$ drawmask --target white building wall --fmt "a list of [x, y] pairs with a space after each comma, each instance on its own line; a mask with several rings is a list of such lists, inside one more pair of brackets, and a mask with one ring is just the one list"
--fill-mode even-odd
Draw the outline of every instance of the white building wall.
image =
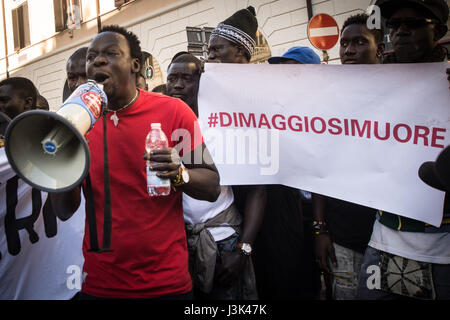
[[83, 44], [61, 52], [33, 63], [22, 68], [11, 74], [11, 76], [16, 76], [25, 77], [33, 81], [39, 92], [43, 96], [47, 99], [51, 110], [57, 110], [62, 102], [62, 97], [63, 89], [66, 78], [66, 63], [71, 54], [80, 47], [89, 45], [89, 41]]
[[[186, 26], [195, 27], [213, 27], [231, 15], [237, 10], [251, 5], [255, 7], [260, 30], [269, 44], [272, 55], [280, 55], [293, 46], [299, 45], [312, 47], [307, 38], [307, 28], [308, 20], [306, 0], [180, 0], [154, 12], [147, 12], [139, 16], [129, 17], [128, 22], [121, 25], [137, 34], [141, 42], [142, 49], [152, 54], [161, 66], [165, 80], [168, 65], [173, 55], [180, 51], [187, 50]], [[56, 48], [50, 53], [44, 54], [23, 52], [10, 57], [11, 76], [24, 76], [32, 80], [38, 88], [42, 95], [48, 99], [51, 109], [56, 109], [60, 106], [65, 78], [65, 63], [70, 54], [83, 45], [88, 45], [91, 39], [78, 37], [78, 40], [64, 48]], [[346, 18], [351, 15], [365, 11], [372, 0], [313, 0], [313, 14], [326, 13], [333, 16], [341, 27]], [[29, 0], [30, 18], [30, 24], [33, 24], [32, 31], [39, 28], [39, 20], [42, 25], [44, 20], [34, 17], [35, 3], [46, 3], [46, 10], [45, 19], [50, 21], [40, 32], [39, 37], [44, 37], [54, 30], [53, 5], [51, 0]], [[339, 63], [338, 52], [339, 44], [328, 52], [332, 63]], [[92, 8], [87, 6], [89, 0], [83, 0], [83, 13], [92, 17], [96, 15]], [[114, 0], [106, 0], [102, 11], [109, 9]], [[8, 34], [8, 47], [13, 46], [12, 34]], [[4, 63], [0, 63], [0, 72], [4, 71]], [[8, 6], [5, 11], [8, 13], [12, 6]], [[12, 18], [7, 14], [7, 23]], [[323, 52], [315, 50], [321, 57]], [[55, 45], [50, 38], [49, 45]], [[137, 0], [136, 4], [140, 1], [150, 0]], [[12, 4], [12, 0], [7, 3]]]
[[[141, 40], [141, 47], [150, 53], [159, 61], [165, 77], [167, 68], [174, 54], [187, 48], [186, 26], [194, 27], [215, 26], [238, 10], [251, 5], [255, 7], [259, 28], [269, 44], [272, 55], [281, 55], [291, 47], [298, 45], [312, 47], [307, 37], [307, 30], [308, 18], [306, 0], [225, 0], [201, 0], [151, 18], [141, 23], [128, 26], [128, 28], [137, 34]], [[334, 16], [340, 26], [346, 18], [355, 13], [364, 12], [370, 3], [370, 0], [313, 0], [313, 14], [326, 13]], [[338, 63], [338, 45], [328, 52], [332, 63]], [[322, 51], [314, 49], [321, 57]]]
[[52, 37], [55, 33], [54, 10], [53, 0], [28, 0], [29, 19], [30, 29], [30, 39], [31, 43], [36, 43], [48, 38]]

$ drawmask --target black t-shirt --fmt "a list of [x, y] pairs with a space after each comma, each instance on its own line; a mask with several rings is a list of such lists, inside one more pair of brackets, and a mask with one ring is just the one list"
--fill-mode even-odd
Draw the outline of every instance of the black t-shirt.
[[326, 216], [326, 220], [330, 234], [334, 242], [340, 245], [361, 253], [364, 253], [371, 236], [376, 213], [376, 209], [329, 197], [327, 199]]

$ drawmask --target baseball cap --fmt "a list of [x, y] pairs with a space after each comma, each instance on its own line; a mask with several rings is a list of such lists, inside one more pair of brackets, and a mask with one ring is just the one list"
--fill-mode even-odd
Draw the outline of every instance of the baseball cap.
[[412, 6], [427, 10], [430, 13], [442, 24], [446, 24], [448, 18], [449, 12], [449, 8], [447, 4], [446, 0], [376, 0], [378, 1], [374, 4], [380, 7], [382, 16], [388, 19], [398, 7]]
[[450, 191], [450, 146], [447, 146], [437, 157], [436, 161], [430, 161], [423, 163], [419, 169], [418, 173], [421, 180], [430, 186], [434, 188], [438, 189], [442, 191]]
[[269, 64], [279, 64], [282, 59], [292, 59], [304, 64], [320, 64], [321, 60], [319, 56], [309, 47], [303, 47], [297, 46], [291, 48], [285, 53], [281, 57], [277, 56], [278, 57], [272, 57], [268, 59]]

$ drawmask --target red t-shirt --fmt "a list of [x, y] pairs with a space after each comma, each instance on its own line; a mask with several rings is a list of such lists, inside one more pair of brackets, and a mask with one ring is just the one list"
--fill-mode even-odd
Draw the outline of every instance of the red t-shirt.
[[[179, 141], [171, 141], [172, 132], [176, 129], [185, 128], [194, 138], [194, 131], [199, 132], [197, 119], [189, 107], [180, 100], [158, 94], [140, 90], [138, 99], [132, 106], [118, 112], [119, 122], [117, 128], [110, 119], [112, 112], [107, 112], [107, 130], [111, 193], [112, 223], [111, 252], [95, 253], [86, 251], [90, 248], [89, 237], [89, 229], [86, 221], [83, 251], [85, 257], [84, 270], [87, 274], [81, 290], [87, 294], [101, 297], [122, 298], [149, 298], [167, 295], [184, 294], [192, 289], [192, 284], [188, 269], [188, 258], [182, 207], [182, 193], [172, 191], [169, 196], [149, 197], [146, 188], [146, 164], [143, 158], [145, 150], [145, 139], [149, 131], [151, 123], [159, 122], [169, 141], [169, 146], [173, 147]], [[98, 242], [101, 247], [103, 234], [104, 196], [103, 125], [101, 117], [86, 137], [88, 141], [91, 154], [90, 170], [97, 222]], [[191, 139], [189, 152], [202, 143], [203, 139]]]

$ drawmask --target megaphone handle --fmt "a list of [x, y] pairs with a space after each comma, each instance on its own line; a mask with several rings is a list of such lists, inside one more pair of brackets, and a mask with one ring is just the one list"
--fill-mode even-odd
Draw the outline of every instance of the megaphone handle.
[[107, 142], [107, 124], [106, 117], [107, 109], [102, 107], [103, 115], [103, 127], [104, 161], [104, 213], [103, 236], [103, 240], [102, 247], [101, 251], [110, 251], [111, 239], [112, 220], [111, 205], [110, 180], [109, 169], [108, 153]]

